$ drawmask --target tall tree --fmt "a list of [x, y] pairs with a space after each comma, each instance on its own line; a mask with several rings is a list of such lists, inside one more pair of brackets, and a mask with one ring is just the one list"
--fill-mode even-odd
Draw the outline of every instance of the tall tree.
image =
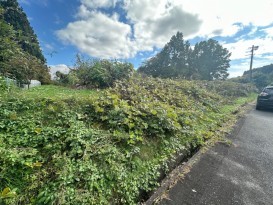
[[16, 32], [16, 40], [23, 50], [36, 57], [42, 61], [45, 64], [46, 60], [41, 51], [37, 37], [32, 27], [31, 27], [26, 15], [22, 8], [18, 4], [17, 0], [0, 0], [0, 5], [4, 10], [3, 16], [5, 22], [13, 26], [13, 28]]
[[[8, 24], [4, 19], [4, 15], [5, 11], [0, 4], [0, 75], [11, 78], [16, 79], [20, 83], [24, 83], [29, 84], [31, 79], [35, 79], [40, 81], [43, 83], [50, 83], [50, 76], [49, 71], [47, 67], [42, 60], [39, 59], [35, 56], [22, 49], [18, 42], [18, 40], [16, 37], [17, 32], [13, 28], [13, 26]], [[0, 2], [10, 2], [8, 1], [0, 1]]]
[[28, 53], [24, 52], [21, 52], [9, 60], [11, 61], [10, 62], [11, 67], [10, 72], [15, 79], [17, 79], [18, 82], [29, 85], [31, 82], [31, 80], [35, 79], [40, 81], [44, 83], [48, 83], [50, 78], [47, 68], [41, 61], [34, 56], [33, 56]]
[[179, 77], [177, 76], [188, 78], [191, 76], [191, 71], [189, 65], [190, 58], [189, 58], [191, 51], [190, 45], [188, 41], [184, 41], [182, 32], [177, 32], [177, 34], [171, 37], [170, 41], [165, 45], [161, 52], [160, 52], [154, 57], [145, 61], [142, 65], [138, 70], [140, 72], [157, 77], [169, 78], [170, 77]]
[[12, 77], [10, 73], [10, 59], [14, 56], [19, 53], [21, 48], [20, 47], [14, 40], [15, 38], [15, 32], [12, 27], [13, 26], [8, 25], [3, 19], [3, 15], [4, 11], [0, 5], [0, 73], [5, 76], [8, 77]]
[[230, 63], [230, 58], [231, 54], [227, 49], [222, 47], [216, 40], [210, 39], [207, 41], [202, 41], [196, 44], [192, 53], [192, 58], [191, 65], [192, 69], [197, 71], [197, 78], [204, 80], [225, 79], [228, 77], [228, 73], [226, 69], [230, 67], [229, 61]]

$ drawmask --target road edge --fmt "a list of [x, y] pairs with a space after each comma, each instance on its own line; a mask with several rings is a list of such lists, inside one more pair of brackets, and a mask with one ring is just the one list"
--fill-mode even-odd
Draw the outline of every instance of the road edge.
[[[219, 143], [226, 143], [227, 145], [227, 142], [220, 141], [213, 141], [216, 139], [213, 139], [208, 141], [207, 146], [202, 147], [190, 158], [185, 162], [180, 163], [177, 167], [173, 170], [162, 180], [158, 189], [154, 191], [154, 192], [146, 202], [142, 203], [144, 205], [150, 205], [159, 203], [163, 198], [168, 198], [168, 192], [178, 181], [183, 180], [184, 176], [188, 173], [189, 173], [193, 165], [197, 162], [198, 162], [202, 155], [204, 155], [206, 152]], [[253, 102], [251, 103], [246, 103], [240, 107], [245, 109], [240, 110], [240, 113], [237, 118], [235, 123], [232, 127], [231, 131], [230, 132], [225, 134], [224, 138], [228, 139], [233, 139], [237, 136], [245, 121], [247, 115], [252, 109], [253, 111], [254, 106]]]

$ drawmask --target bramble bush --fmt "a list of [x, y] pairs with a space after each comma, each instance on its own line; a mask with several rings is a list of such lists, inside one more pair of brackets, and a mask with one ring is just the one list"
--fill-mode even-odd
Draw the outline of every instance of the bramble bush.
[[193, 81], [178, 81], [157, 79], [148, 77], [133, 76], [127, 80], [117, 81], [113, 87], [103, 91], [98, 95], [82, 98], [76, 98], [54, 99], [38, 97], [32, 99], [19, 95], [10, 96], [0, 102], [0, 204], [71, 204], [75, 205], [90, 204], [137, 204], [140, 200], [140, 191], [151, 191], [158, 185], [159, 169], [163, 168], [168, 171], [166, 164], [175, 154], [185, 150], [202, 145], [228, 118], [227, 113], [223, 114], [218, 110], [228, 102], [227, 98], [215, 93]]
[[211, 90], [223, 96], [235, 98], [240, 97], [245, 97], [249, 95], [249, 93], [258, 91], [256, 87], [252, 84], [248, 83], [242, 84], [244, 83], [238, 83], [230, 81], [226, 80], [228, 81], [201, 81], [199, 82], [201, 86], [208, 90]]
[[132, 64], [130, 63], [116, 61], [104, 60], [96, 60], [84, 59], [78, 55], [76, 63], [75, 68], [71, 70], [69, 74], [63, 74], [59, 72], [57, 77], [59, 82], [63, 84], [81, 86], [91, 88], [105, 88], [113, 86], [116, 81], [130, 78], [135, 71]]

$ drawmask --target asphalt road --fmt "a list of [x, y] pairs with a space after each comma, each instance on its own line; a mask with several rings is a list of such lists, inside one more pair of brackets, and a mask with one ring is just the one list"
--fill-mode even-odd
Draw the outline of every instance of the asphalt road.
[[169, 192], [167, 196], [158, 204], [165, 205], [254, 205], [273, 205], [273, 111], [261, 111], [251, 110], [237, 127], [234, 132], [230, 137], [233, 143], [229, 146], [222, 144], [218, 144], [202, 155], [198, 161], [193, 166], [189, 173], [185, 175], [184, 179], [179, 181]]

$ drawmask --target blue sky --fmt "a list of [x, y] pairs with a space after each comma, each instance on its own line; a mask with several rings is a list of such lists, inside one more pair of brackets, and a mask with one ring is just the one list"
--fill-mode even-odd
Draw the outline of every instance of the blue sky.
[[267, 0], [252, 1], [246, 0], [165, 0], [60, 0], [18, 0], [26, 13], [34, 30], [37, 35], [48, 64], [53, 71], [60, 70], [64, 72], [68, 70], [67, 66], [73, 66], [76, 54], [79, 53], [87, 57], [117, 59], [132, 62], [136, 68], [146, 59], [156, 54], [170, 39], [178, 31], [183, 32], [185, 39], [190, 41], [191, 45], [202, 40], [213, 38], [217, 40], [232, 53], [229, 71], [231, 77], [242, 75], [244, 71], [249, 69], [250, 58], [247, 52], [252, 45], [260, 47], [255, 53], [253, 68], [273, 63], [273, 0]]

